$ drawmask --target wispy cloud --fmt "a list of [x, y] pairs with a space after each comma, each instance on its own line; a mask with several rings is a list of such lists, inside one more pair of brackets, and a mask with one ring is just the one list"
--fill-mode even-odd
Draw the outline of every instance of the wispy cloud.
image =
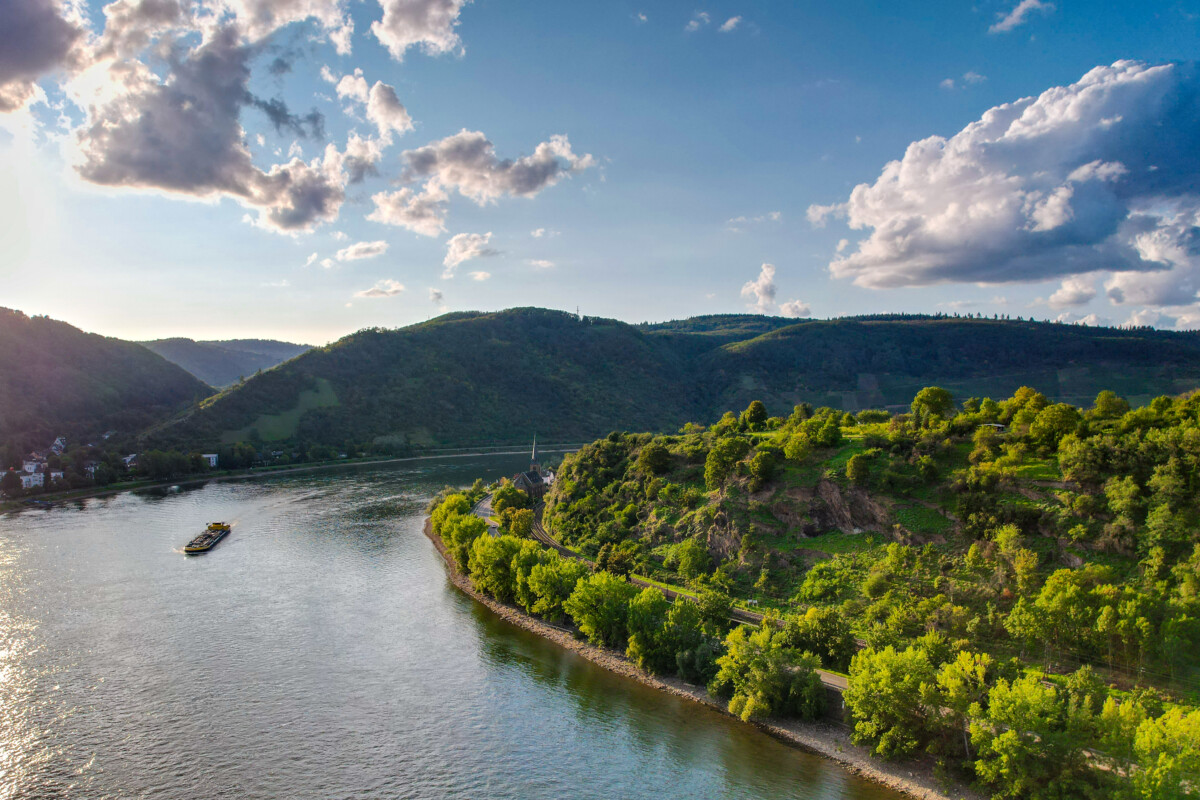
[[782, 211], [771, 211], [764, 214], [753, 216], [739, 216], [729, 219], [726, 224], [729, 229], [740, 232], [748, 225], [765, 223], [766, 222], [779, 222], [782, 218]]
[[740, 16], [735, 16], [728, 19], [720, 26], [718, 30], [723, 33], [729, 33], [734, 31], [744, 19]]
[[384, 254], [389, 247], [388, 242], [381, 240], [366, 242], [359, 242], [337, 251], [336, 259], [341, 262], [373, 258]]
[[385, 298], [397, 295], [405, 291], [405, 286], [401, 283], [392, 279], [384, 279], [379, 281], [373, 287], [355, 293], [353, 297], [364, 298]]
[[684, 30], [688, 32], [695, 32], [711, 23], [711, 17], [707, 12], [699, 11], [694, 14], [692, 19], [686, 24]]
[[989, 33], [1001, 33], [1008, 32], [1024, 24], [1032, 12], [1039, 11], [1046, 13], [1052, 12], [1055, 8], [1053, 3], [1040, 0], [1022, 0], [1007, 14], [999, 14], [1000, 19], [989, 27]]

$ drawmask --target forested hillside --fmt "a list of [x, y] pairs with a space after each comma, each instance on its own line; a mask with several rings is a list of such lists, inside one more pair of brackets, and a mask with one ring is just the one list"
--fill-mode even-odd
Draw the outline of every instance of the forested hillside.
[[219, 341], [197, 341], [185, 338], [171, 338], [142, 342], [144, 346], [186, 370], [207, 384], [219, 388], [229, 386], [260, 371], [269, 369], [310, 349], [310, 345], [300, 345], [271, 340], [247, 339]]
[[136, 344], [81, 331], [65, 323], [43, 317], [29, 317], [18, 311], [0, 308], [0, 443], [8, 443], [19, 449], [48, 446], [53, 437], [64, 433], [71, 438], [114, 430], [130, 435], [212, 394], [212, 389], [174, 364]]
[[[857, 740], [887, 759], [931, 753], [950, 771], [976, 781], [999, 798], [1104, 797], [1171, 798], [1194, 797], [1200, 768], [1200, 393], [1158, 398], [1140, 408], [1107, 391], [1082, 408], [1055, 402], [1028, 386], [1004, 400], [956, 398], [940, 387], [921, 389], [904, 414], [797, 406], [788, 416], [770, 417], [758, 401], [708, 427], [692, 425], [672, 435], [614, 433], [565, 458], [546, 501], [543, 518], [547, 531], [616, 578], [630, 573], [701, 595], [703, 606], [725, 593], [744, 607], [769, 612], [762, 629], [680, 635], [667, 602], [599, 578], [586, 605], [567, 590], [562, 608], [578, 608], [580, 628], [604, 608], [605, 630], [618, 630], [611, 643], [648, 668], [708, 680], [710, 692], [729, 698], [730, 710], [748, 717], [813, 716], [810, 674], [816, 666], [849, 674], [844, 700]], [[471, 549], [472, 570], [489, 576], [488, 546]], [[707, 670], [697, 666], [696, 651], [707, 635]]]
[[963, 394], [1007, 394], [1024, 384], [1038, 385], [1052, 400], [1087, 398], [1112, 385], [1135, 401], [1200, 386], [1200, 337], [1192, 333], [1088, 328], [1058, 324], [972, 318], [894, 317], [797, 321], [749, 315], [713, 316], [642, 326], [527, 307], [494, 313], [456, 313], [398, 330], [368, 329], [307, 353], [228, 390], [184, 418], [155, 432], [150, 442], [171, 447], [214, 446], [239, 440], [292, 441], [361, 449], [399, 447], [412, 444], [528, 441], [535, 432], [544, 439], [575, 440], [592, 438], [613, 429], [673, 430], [690, 420], [706, 419], [760, 398], [772, 413], [785, 413], [800, 401], [852, 411], [878, 406], [902, 407], [920, 386], [936, 382]]

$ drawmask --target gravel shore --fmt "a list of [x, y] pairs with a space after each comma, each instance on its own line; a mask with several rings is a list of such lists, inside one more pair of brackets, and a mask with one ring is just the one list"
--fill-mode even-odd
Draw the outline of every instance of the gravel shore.
[[[947, 787], [935, 778], [931, 764], [924, 762], [894, 764], [871, 757], [867, 748], [852, 744], [848, 727], [825, 721], [772, 720], [767, 722], [747, 723], [790, 745], [834, 760], [853, 773], [922, 800], [982, 800], [982, 796], [964, 787]], [[730, 717], [723, 703], [709, 696], [704, 687], [688, 684], [676, 678], [653, 676], [639, 669], [621, 653], [595, 646], [576, 638], [572, 630], [550, 624], [515, 607], [501, 603], [475, 590], [468, 577], [459, 573], [439, 537], [433, 535], [430, 520], [425, 519], [424, 532], [444, 559], [450, 580], [461, 590], [510, 623], [540, 635], [604, 668], [654, 688], [706, 706]]]

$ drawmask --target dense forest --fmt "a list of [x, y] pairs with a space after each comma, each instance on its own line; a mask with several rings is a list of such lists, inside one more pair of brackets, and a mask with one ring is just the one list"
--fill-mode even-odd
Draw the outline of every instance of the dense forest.
[[130, 437], [156, 422], [187, 407], [212, 394], [212, 389], [179, 367], [137, 344], [86, 333], [63, 322], [0, 308], [0, 445], [8, 444], [20, 451], [47, 447], [56, 436], [65, 435], [70, 441], [111, 431]]
[[1200, 386], [1200, 335], [1149, 330], [1123, 330], [971, 317], [877, 317], [800, 321], [749, 315], [711, 316], [676, 322], [635, 326], [617, 321], [529, 308], [492, 313], [455, 313], [397, 330], [367, 329], [305, 354], [227, 390], [185, 416], [154, 431], [147, 444], [157, 447], [213, 447], [239, 440], [320, 444], [359, 450], [383, 446], [528, 441], [535, 431], [545, 440], [572, 441], [591, 439], [612, 429], [673, 430], [689, 420], [707, 419], [757, 398], [778, 411], [805, 402], [853, 411], [874, 407], [902, 408], [920, 386], [937, 383], [959, 394], [1004, 395], [1025, 384], [1038, 385], [1052, 400], [1082, 403], [1109, 386], [1139, 402]]
[[[642, 668], [705, 684], [743, 718], [817, 715], [821, 702], [816, 670], [847, 674], [846, 711], [855, 739], [883, 758], [925, 757], [999, 798], [1184, 798], [1200, 793], [1200, 393], [1159, 397], [1138, 407], [1108, 390], [1083, 407], [1057, 402], [1026, 386], [1002, 400], [955, 397], [942, 387], [926, 387], [902, 413], [795, 406], [786, 416], [771, 416], [759, 401], [708, 426], [690, 424], [671, 435], [612, 433], [563, 461], [541, 516], [550, 534], [597, 564], [594, 572], [520, 536], [524, 527], [512, 523], [501, 538], [481, 536], [483, 522], [466, 513], [478, 492], [441, 498], [434, 525], [479, 589], [549, 618], [568, 619], [592, 642], [622, 650]], [[766, 612], [762, 625], [727, 629], [730, 604]], [[668, 601], [657, 588], [640, 590], [625, 579], [631, 574], [699, 599]]]
[[184, 369], [208, 385], [219, 388], [227, 387], [297, 356], [308, 350], [310, 346], [270, 340], [249, 339], [218, 341], [197, 341], [185, 338], [171, 338], [141, 342], [144, 346]]

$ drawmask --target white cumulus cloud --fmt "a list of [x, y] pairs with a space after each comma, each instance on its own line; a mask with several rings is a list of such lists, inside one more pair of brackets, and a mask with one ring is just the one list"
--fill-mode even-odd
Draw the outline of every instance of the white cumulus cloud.
[[373, 198], [376, 208], [367, 219], [408, 228], [423, 235], [435, 236], [445, 230], [446, 207], [451, 193], [455, 192], [481, 206], [495, 202], [502, 197], [532, 197], [565, 178], [592, 167], [596, 161], [590, 154], [576, 155], [566, 135], [556, 135], [537, 145], [532, 155], [503, 160], [497, 157], [492, 144], [482, 132], [464, 130], [454, 135], [402, 154], [407, 165], [405, 176], [408, 181], [425, 181], [420, 191], [407, 187], [397, 191], [378, 193]]
[[783, 303], [780, 307], [780, 312], [782, 316], [792, 318], [803, 318], [811, 316], [811, 308], [808, 304], [798, 300], [794, 300]]
[[932, 137], [910, 144], [902, 159], [887, 164], [876, 182], [855, 187], [846, 202], [808, 208], [808, 218], [815, 226], [843, 216], [851, 228], [871, 233], [829, 264], [831, 276], [867, 287], [884, 288], [954, 282], [990, 283], [1031, 282], [1097, 272], [1112, 273], [1104, 285], [1112, 302], [1162, 306], [1193, 304], [1200, 285], [1200, 196], [1200, 82], [1195, 64], [1150, 65], [1126, 60], [1092, 70], [1075, 83], [993, 108], [951, 138]]
[[761, 313], [772, 313], [775, 309], [775, 299], [777, 291], [774, 281], [776, 269], [773, 264], [763, 263], [757, 278], [744, 284], [741, 290], [741, 295], [749, 301], [749, 306]]
[[1093, 281], [1080, 277], [1071, 277], [1064, 280], [1059, 288], [1049, 297], [1049, 304], [1054, 307], [1061, 308], [1083, 305], [1089, 302], [1096, 297], [1097, 291]]
[[457, 266], [468, 260], [498, 255], [500, 252], [488, 246], [493, 233], [489, 232], [482, 234], [458, 234], [450, 238], [447, 243], [447, 252], [443, 262], [444, 268], [442, 278], [451, 278]]
[[394, 59], [402, 61], [408, 48], [419, 46], [426, 54], [435, 55], [463, 52], [462, 43], [455, 29], [459, 22], [459, 13], [470, 0], [379, 0], [384, 16], [370, 26], [372, 33], [389, 51]]

